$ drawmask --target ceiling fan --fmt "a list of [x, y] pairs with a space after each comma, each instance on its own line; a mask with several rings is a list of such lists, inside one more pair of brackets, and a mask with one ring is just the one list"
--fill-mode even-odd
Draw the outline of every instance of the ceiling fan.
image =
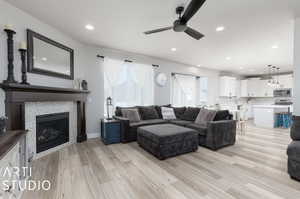
[[174, 21], [173, 26], [152, 30], [144, 32], [144, 34], [148, 35], [151, 34], [165, 31], [173, 29], [176, 32], [184, 32], [195, 39], [199, 40], [200, 39], [204, 37], [204, 35], [197, 31], [189, 27], [188, 26], [187, 24], [188, 22], [196, 13], [202, 6], [205, 2], [207, 0], [192, 0], [185, 11], [183, 15], [182, 14], [183, 10], [184, 12], [184, 7], [182, 6], [177, 7], [176, 10], [176, 14], [180, 15], [178, 19]]

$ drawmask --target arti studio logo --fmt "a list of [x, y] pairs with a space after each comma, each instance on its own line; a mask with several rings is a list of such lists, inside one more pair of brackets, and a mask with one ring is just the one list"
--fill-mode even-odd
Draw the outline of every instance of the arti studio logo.
[[[3, 180], [1, 180], [1, 185], [0, 185], [3, 191], [6, 192], [12, 193], [16, 190], [25, 191], [23, 190], [35, 191], [39, 190], [43, 190], [47, 191], [51, 189], [51, 182], [48, 180], [31, 180], [30, 178], [32, 174], [32, 168], [30, 167], [20, 167], [22, 168], [16, 167], [8, 167], [4, 168], [0, 168], [0, 175]], [[30, 180], [26, 180], [25, 178], [29, 179]], [[20, 179], [24, 179], [24, 180], [20, 180]]]

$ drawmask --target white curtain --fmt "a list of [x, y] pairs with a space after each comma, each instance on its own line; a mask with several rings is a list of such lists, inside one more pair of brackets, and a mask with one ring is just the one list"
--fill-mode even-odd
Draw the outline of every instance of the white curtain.
[[[148, 105], [152, 105], [154, 100], [154, 84], [153, 80], [154, 74], [153, 67], [149, 65], [143, 64], [126, 62], [121, 60], [117, 60], [108, 58], [104, 58], [104, 85], [105, 91], [104, 95], [105, 99], [110, 96], [113, 100], [114, 107], [119, 106], [125, 106]], [[103, 105], [106, 107], [106, 104]]]
[[208, 78], [206, 77], [200, 77], [199, 82], [200, 86], [199, 84], [200, 87], [199, 100], [200, 105], [207, 105], [208, 97]]
[[175, 106], [196, 106], [196, 93], [197, 95], [196, 89], [197, 85], [196, 84], [197, 82], [196, 77], [191, 76], [181, 75], [176, 74], [176, 75], [173, 76], [173, 83], [172, 100], [172, 104]]

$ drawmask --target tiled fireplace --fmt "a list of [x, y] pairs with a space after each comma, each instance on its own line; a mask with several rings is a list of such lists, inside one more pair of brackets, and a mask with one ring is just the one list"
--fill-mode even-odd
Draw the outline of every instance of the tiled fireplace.
[[7, 123], [7, 130], [28, 130], [26, 138], [27, 160], [39, 158], [51, 152], [59, 150], [66, 145], [78, 142], [83, 142], [87, 140], [86, 129], [86, 117], [85, 113], [87, 96], [91, 91], [68, 88], [50, 87], [31, 85], [13, 84], [0, 84], [0, 86], [5, 92], [5, 113], [8, 118]]
[[69, 114], [70, 113], [67, 112], [63, 113], [58, 113], [52, 114], [40, 115], [36, 117], [36, 152], [39, 153], [55, 147], [68, 142], [69, 140]]
[[29, 102], [25, 104], [25, 128], [29, 130], [27, 142], [28, 146], [28, 155], [30, 159], [34, 158], [33, 159], [41, 157], [51, 152], [55, 151], [68, 144], [76, 143], [77, 127], [77, 110], [76, 103], [72, 102]]

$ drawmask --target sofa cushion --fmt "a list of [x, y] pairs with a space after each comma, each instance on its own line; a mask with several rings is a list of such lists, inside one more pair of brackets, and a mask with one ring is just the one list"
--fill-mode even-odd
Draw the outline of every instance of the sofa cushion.
[[190, 107], [186, 108], [186, 109], [183, 115], [181, 115], [179, 119], [190, 121], [195, 121], [195, 120], [198, 115], [200, 111], [200, 108], [197, 108]]
[[121, 110], [122, 114], [122, 116], [126, 118], [131, 122], [139, 122], [141, 120], [140, 117], [139, 113], [137, 108], [133, 109], [123, 109]]
[[138, 107], [121, 107], [117, 106], [115, 111], [115, 115], [119, 117], [123, 117], [122, 112], [123, 109], [134, 109]]
[[139, 112], [142, 120], [160, 119], [158, 114], [155, 108], [155, 106], [138, 106]]
[[219, 110], [221, 111], [217, 111], [216, 116], [215, 115], [214, 121], [229, 120], [231, 116], [228, 110]]
[[169, 122], [173, 124], [175, 124], [181, 126], [188, 126], [186, 125], [191, 124], [194, 122], [183, 120], [170, 120]]
[[207, 123], [200, 124], [192, 123], [193, 124], [188, 124], [187, 127], [198, 131], [198, 132], [201, 136], [205, 136], [207, 133]]
[[161, 107], [171, 107], [171, 104], [166, 104], [168, 105], [155, 106], [155, 108], [158, 114], [160, 119], [162, 118]]
[[299, 162], [300, 162], [300, 141], [292, 141], [289, 145], [287, 151], [288, 158], [291, 159], [295, 160]]
[[184, 113], [186, 109], [186, 107], [173, 107], [175, 114], [177, 119], [181, 118], [181, 117]]
[[167, 121], [162, 119], [155, 119], [151, 120], [142, 120], [138, 122], [134, 122], [130, 123], [130, 127], [137, 127], [150, 125], [161, 124], [167, 123]]
[[218, 111], [212, 110], [210, 110], [202, 108], [199, 113], [195, 121], [195, 123], [200, 124], [205, 123], [203, 122], [208, 122], [213, 121], [214, 117], [215, 119], [216, 113]]
[[163, 107], [161, 107], [162, 116], [164, 120], [175, 120], [176, 118], [176, 114], [175, 116], [174, 110], [173, 108]]

